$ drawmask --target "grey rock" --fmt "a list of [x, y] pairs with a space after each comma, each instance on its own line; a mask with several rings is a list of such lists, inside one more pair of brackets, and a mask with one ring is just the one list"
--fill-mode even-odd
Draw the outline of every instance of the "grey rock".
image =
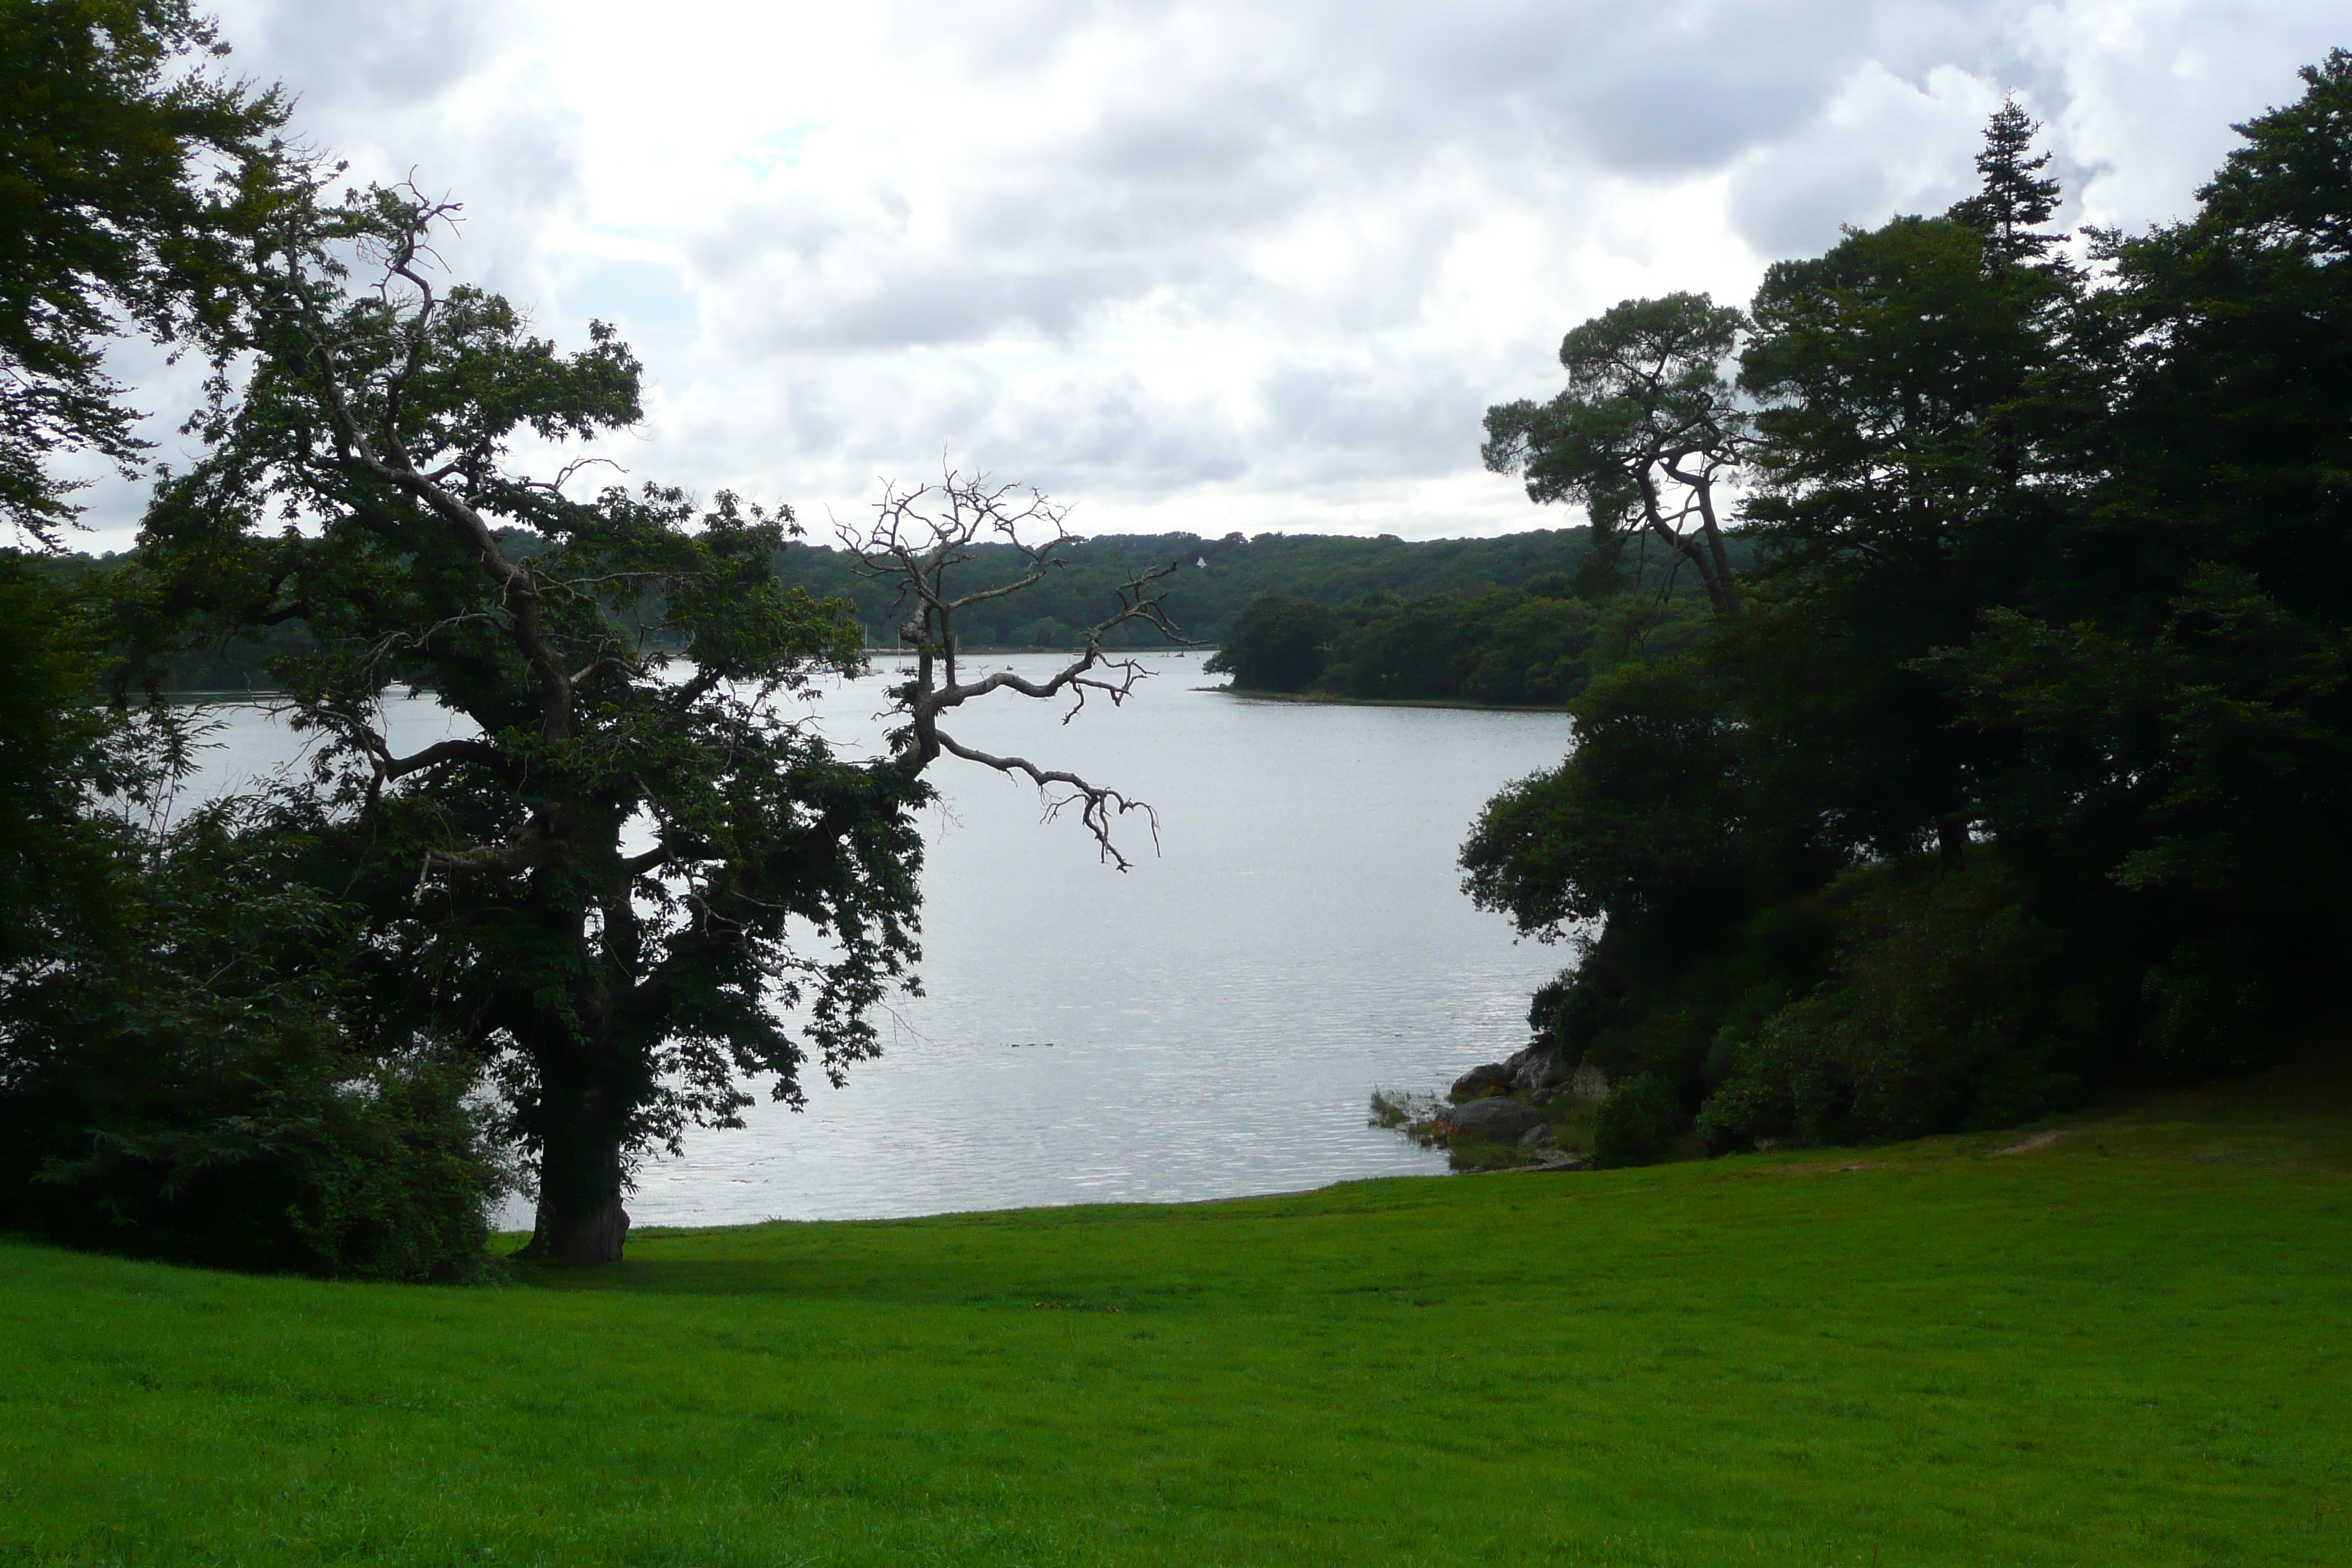
[[1592, 1103], [1603, 1102], [1612, 1091], [1607, 1075], [1590, 1060], [1580, 1063], [1570, 1081], [1570, 1090], [1580, 1100]]
[[1552, 1127], [1549, 1124], [1538, 1124], [1518, 1139], [1519, 1147], [1529, 1149], [1544, 1149], [1555, 1146], [1556, 1139]]
[[1478, 1141], [1505, 1142], [1517, 1140], [1539, 1122], [1536, 1112], [1522, 1103], [1504, 1098], [1486, 1098], [1452, 1107], [1440, 1112], [1439, 1124], [1454, 1134]]
[[1512, 1074], [1512, 1088], [1516, 1090], [1541, 1092], [1568, 1076], [1567, 1066], [1548, 1032], [1502, 1064]]
[[1452, 1093], [1455, 1098], [1464, 1100], [1508, 1092], [1513, 1083], [1513, 1073], [1511, 1068], [1501, 1063], [1490, 1063], [1475, 1068], [1455, 1080], [1452, 1086]]

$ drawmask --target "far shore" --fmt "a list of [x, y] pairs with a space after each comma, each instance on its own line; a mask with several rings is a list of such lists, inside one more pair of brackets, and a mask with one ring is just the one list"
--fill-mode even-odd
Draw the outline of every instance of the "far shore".
[[1373, 706], [1530, 713], [1567, 713], [1570, 710], [1566, 704], [1520, 705], [1490, 703], [1461, 699], [1374, 699], [1320, 693], [1290, 693], [1239, 689], [1228, 684], [1193, 689], [1203, 691], [1217, 692], [1249, 700], [1307, 705]]

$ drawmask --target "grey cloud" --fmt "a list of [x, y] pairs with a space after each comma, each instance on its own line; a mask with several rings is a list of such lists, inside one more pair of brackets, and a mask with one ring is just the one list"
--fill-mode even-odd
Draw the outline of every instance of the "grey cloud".
[[[943, 444], [1070, 496], [1249, 496], [1257, 510], [1475, 474], [1477, 420], [1486, 404], [1555, 374], [1549, 353], [1598, 277], [1631, 292], [1687, 263], [1675, 246], [1713, 247], [1744, 267], [1723, 226], [1762, 258], [1811, 252], [1899, 208], [1935, 211], [1967, 187], [1975, 126], [1928, 100], [1937, 67], [2026, 92], [2096, 215], [2137, 222], [2172, 211], [2230, 142], [2221, 123], [2295, 94], [2291, 67], [2322, 50], [2341, 22], [2315, 0], [2125, 8], [2120, 0], [1510, 0], [1446, 7], [1393, 1], [924, 0], [889, 12], [895, 89], [986, 93], [971, 143], [930, 149], [944, 195], [920, 214], [884, 169], [866, 188], [824, 189], [780, 167], [761, 196], [710, 214], [682, 244], [706, 338], [672, 348], [689, 312], [646, 270], [535, 270], [541, 233], [581, 186], [580, 135], [557, 84], [520, 83], [461, 123], [440, 107], [506, 58], [505, 12], [457, 0], [393, 0], [380, 7], [229, 0], [240, 65], [300, 89], [306, 124], [395, 176], [412, 163], [474, 205], [460, 268], [588, 310], [656, 321], [655, 374], [676, 391], [652, 466], [694, 483], [739, 482], [770, 495], [927, 468]], [[1523, 326], [1481, 326], [1508, 342], [1434, 342], [1450, 247], [1499, 214], [1535, 257]], [[1163, 336], [1195, 325], [1252, 352], [1226, 385], [1171, 393], [1120, 360], [1127, 311]], [[1692, 195], [1688, 236], [1605, 209], [1670, 186]], [[1885, 90], [1858, 108], [1850, 96], [1865, 78]], [[1723, 176], [1726, 208], [1696, 179]]]
[[566, 107], [512, 105], [468, 137], [463, 159], [467, 192], [477, 203], [509, 213], [542, 213], [571, 200], [581, 183], [579, 129], [575, 114]]
[[466, 104], [460, 89], [507, 65], [523, 13], [467, 0], [381, 0], [366, 5], [302, 0], [227, 0], [222, 19], [238, 69], [284, 83], [298, 98], [295, 130], [331, 153], [350, 160], [356, 179], [399, 180], [413, 174], [433, 194], [448, 194], [466, 205], [477, 239], [469, 252], [497, 258], [491, 268], [519, 280], [518, 261], [533, 247], [530, 236], [551, 211], [577, 197], [579, 113], [562, 101], [559, 84], [516, 74], [488, 104]]
[[1746, 149], [1801, 124], [1851, 59], [1867, 48], [1867, 39], [1854, 24], [1859, 4], [1822, 4], [1779, 6], [1717, 5], [1647, 8], [1612, 7], [1555, 25], [1538, 43], [1534, 57], [1549, 68], [1520, 87], [1532, 120], [1609, 169], [1638, 174], [1676, 174], [1715, 167]]
[[[1100, 84], [1079, 127], [1013, 146], [1010, 157], [963, 170], [946, 200], [947, 241], [920, 250], [874, 215], [786, 204], [727, 215], [694, 252], [705, 278], [759, 277], [768, 298], [745, 342], [846, 348], [971, 342], [1010, 329], [1066, 338], [1097, 310], [1176, 288], [1224, 311], [1257, 295], [1249, 252], [1318, 210], [1354, 207], [1374, 216], [1406, 263], [1349, 268], [1353, 297], [1318, 300], [1318, 311], [1360, 329], [1414, 312], [1442, 237], [1473, 214], [1439, 201], [1415, 223], [1412, 187], [1447, 157], [1470, 164], [1490, 182], [1477, 195], [1502, 203], [1537, 170], [1564, 166], [1660, 177], [1706, 170], [1801, 132], [1842, 78], [1875, 49], [1907, 64], [1969, 29], [1960, 6], [1923, 6], [1907, 30], [1863, 0], [1805, 0], [1779, 5], [1692, 4], [1645, 10], [1613, 5], [1505, 4], [1468, 12], [1306, 6], [1246, 29], [1257, 49], [1207, 66], [1173, 49], [1163, 71]], [[1173, 14], [1155, 6], [1046, 5], [1005, 16], [971, 6], [901, 13], [901, 26], [958, 60], [1015, 37], [1033, 61], [1062, 58], [1080, 34], [1168, 26]], [[1822, 235], [1876, 199], [1867, 151], [1818, 169], [1763, 170], [1741, 197], [1749, 237], [1765, 246]], [[803, 266], [782, 275], [766, 264], [788, 254]]]
[[583, 305], [573, 316], [593, 315], [616, 321], [642, 353], [652, 347], [674, 348], [689, 342], [697, 323], [697, 304], [674, 267], [651, 262], [600, 260], [573, 269], [558, 282], [562, 298]]
[[786, 349], [858, 350], [929, 346], [974, 341], [1015, 327], [1052, 339], [1066, 339], [1097, 303], [1129, 293], [1185, 266], [1182, 252], [1168, 250], [1153, 259], [1131, 247], [1055, 244], [1015, 227], [981, 242], [961, 234], [946, 247], [908, 242], [906, 215], [878, 197], [853, 204], [794, 195], [773, 202], [740, 206], [686, 247], [696, 277], [722, 300], [730, 343], [739, 355]]
[[1368, 163], [1345, 139], [1310, 136], [1312, 116], [1297, 100], [1254, 81], [1171, 87], [1165, 100], [1129, 95], [1105, 103], [1081, 133], [1045, 138], [1019, 149], [1020, 157], [965, 169], [944, 198], [945, 240], [919, 245], [908, 238], [904, 211], [796, 193], [735, 208], [688, 246], [699, 276], [747, 299], [745, 341], [801, 346], [878, 347], [971, 342], [1010, 329], [1066, 340], [1101, 309], [1174, 292], [1192, 309], [1223, 315], [1261, 291], [1248, 252], [1313, 212], [1360, 206], [1399, 242], [1373, 266], [1350, 268], [1383, 301], [1366, 310], [1339, 300], [1320, 307], [1360, 324], [1412, 309], [1437, 249], [1463, 216], [1457, 193], [1444, 194], [1442, 216], [1416, 216], [1410, 186], [1427, 178], [1426, 158]]
[[1214, 406], [1178, 402], [1155, 394], [1129, 372], [1105, 375], [1061, 377], [996, 410], [967, 437], [972, 450], [1021, 451], [1025, 470], [1049, 488], [1070, 489], [1105, 486], [1163, 489], [1229, 482], [1248, 471], [1248, 458], [1242, 433]]
[[1167, 5], [1108, 5], [1099, 0], [994, 0], [984, 5], [950, 5], [937, 0], [916, 0], [889, 7], [894, 34], [908, 50], [948, 61], [957, 72], [1021, 80], [1053, 64], [1088, 22], [1115, 18], [1132, 19], [1169, 8]]
[[[1983, 47], [2025, 9], [2027, 0], [1889, 5], [1870, 0], [1696, 0], [1636, 7], [1612, 0], [1506, 0], [1469, 8], [1326, 2], [1274, 11], [1237, 8], [1226, 14], [1254, 47], [1271, 37], [1283, 53], [1241, 52], [1190, 81], [1181, 51], [1146, 78], [1120, 82], [1093, 138], [1109, 167], [1155, 114], [1184, 116], [1197, 130], [1191, 139], [1144, 138], [1153, 154], [1179, 146], [1196, 163], [1230, 172], [1256, 163], [1288, 132], [1313, 133], [1375, 158], [1438, 141], [1495, 146], [1534, 140], [1613, 170], [1646, 174], [1707, 170], [1801, 127], [1847, 69], [1872, 58], [1904, 71]], [[1079, 36], [1150, 30], [1180, 16], [1197, 22], [1217, 9], [1150, 5], [1037, 5], [1025, 11], [1019, 36], [1034, 60], [1052, 60]], [[941, 4], [901, 10], [901, 28], [957, 58], [1005, 30], [993, 9]], [[1243, 119], [1217, 115], [1219, 97], [1248, 111]]]
[[757, 340], [770, 346], [822, 349], [923, 347], [972, 342], [1022, 324], [1053, 340], [1068, 338], [1087, 306], [1121, 291], [1121, 281], [1108, 267], [961, 268], [933, 262], [891, 275], [885, 289], [866, 296], [818, 296], [821, 310], [779, 312]]
[[799, 374], [770, 385], [758, 400], [669, 411], [681, 427], [662, 445], [677, 458], [755, 495], [804, 501], [814, 528], [831, 496], [844, 518], [860, 510], [878, 476], [908, 477], [935, 471], [944, 450], [960, 466], [989, 469], [1073, 501], [1082, 497], [1154, 496], [1233, 481], [1247, 474], [1254, 456], [1248, 434], [1214, 401], [1169, 397], [1128, 370], [1056, 374], [1033, 382], [1012, 382], [978, 363], [951, 354], [921, 354], [886, 362], [839, 357], [799, 361]]
[[684, 247], [691, 265], [704, 280], [722, 284], [757, 277], [784, 259], [803, 266], [818, 265], [860, 233], [895, 238], [904, 229], [904, 216], [892, 214], [877, 201], [869, 211], [793, 190], [775, 198], [737, 205], [719, 216], [719, 221], [685, 239]]
[[1476, 452], [1488, 392], [1464, 376], [1463, 366], [1436, 355], [1405, 357], [1328, 355], [1288, 359], [1269, 368], [1258, 381], [1257, 400], [1266, 417], [1256, 443], [1263, 457], [1289, 452], [1299, 479], [1317, 481], [1432, 478], [1454, 471]]
[[341, 119], [362, 110], [401, 109], [431, 102], [488, 61], [497, 40], [488, 7], [466, 0], [399, 0], [370, 5], [321, 4], [317, 0], [270, 0], [263, 5], [232, 9], [226, 20], [242, 65], [267, 75], [282, 77], [311, 107]]
[[1888, 183], [1882, 169], [1860, 153], [1842, 157], [1776, 161], [1737, 184], [1729, 213], [1738, 230], [1759, 253], [1769, 257], [1801, 256], [1822, 251], [1838, 241], [1840, 226], [1883, 206]]

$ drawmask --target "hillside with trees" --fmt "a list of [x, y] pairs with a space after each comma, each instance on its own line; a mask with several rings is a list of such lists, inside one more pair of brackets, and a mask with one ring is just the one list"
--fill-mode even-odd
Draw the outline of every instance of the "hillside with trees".
[[[1166, 608], [1173, 633], [1191, 642], [1220, 647], [1231, 638], [1248, 608], [1264, 599], [1331, 605], [1516, 587], [1572, 574], [1588, 559], [1587, 530], [1570, 527], [1476, 539], [1405, 541], [1399, 538], [1271, 533], [1209, 539], [1190, 533], [1075, 537], [1055, 554], [1056, 565], [1017, 597], [971, 605], [967, 646], [976, 649], [1062, 649], [1078, 646], [1133, 572], [1172, 566], [1165, 584]], [[770, 566], [779, 580], [821, 599], [841, 599], [868, 646], [892, 647], [905, 609], [894, 586], [861, 570], [854, 551], [794, 538], [781, 546]], [[177, 648], [163, 667], [165, 687], [184, 691], [272, 689], [271, 658], [306, 647], [302, 627], [289, 623], [268, 627], [221, 628], [210, 642]], [[969, 561], [957, 568], [958, 584], [976, 592], [1002, 586], [1024, 575], [1029, 560], [1015, 544], [975, 540]], [[136, 550], [108, 557], [62, 552], [26, 558], [25, 569], [61, 584], [84, 583], [133, 565]], [[1107, 646], [1131, 649], [1170, 645], [1171, 634], [1130, 625], [1112, 634]], [[533, 557], [547, 544], [526, 530], [509, 528], [501, 545], [519, 558]], [[650, 639], [662, 637], [656, 605], [635, 606], [633, 620]]]
[[1504, 707], [1557, 707], [1581, 692], [1595, 676], [1622, 662], [1663, 657], [1684, 646], [1699, 626], [1689, 602], [1629, 595], [1599, 604], [1576, 594], [1569, 579], [1555, 574], [1527, 585], [1402, 599], [1382, 596], [1330, 605], [1268, 597], [1246, 612], [1204, 670], [1231, 676], [1233, 691], [1395, 702], [1459, 702]]
[[[1144, 567], [1174, 566], [1165, 598], [1170, 619], [1189, 640], [1213, 645], [1226, 641], [1249, 606], [1268, 596], [1332, 605], [1376, 595], [1410, 596], [1516, 585], [1576, 570], [1589, 551], [1586, 529], [1535, 530], [1496, 538], [1409, 542], [1398, 538], [1271, 533], [1206, 538], [1187, 532], [1160, 535], [1104, 535], [1077, 541], [1059, 556], [1059, 565], [1016, 603], [978, 606], [969, 634], [973, 645], [1007, 648], [1066, 647], [1076, 628], [1092, 623], [1127, 574]], [[814, 542], [792, 544], [776, 564], [780, 576], [819, 595], [848, 598], [877, 647], [892, 642], [894, 596], [885, 586], [857, 574], [854, 555]], [[1021, 575], [1025, 562], [1012, 545], [976, 546], [968, 571], [971, 589], [990, 588]], [[1129, 633], [1129, 646], [1145, 646], [1152, 635], [1138, 627]]]
[[[1366, 701], [1554, 708], [1580, 694], [1597, 675], [1622, 663], [1664, 658], [1689, 644], [1706, 619], [1706, 577], [1677, 550], [1654, 550], [1618, 535], [1581, 552], [1575, 572], [1549, 574], [1525, 582], [1405, 596], [1383, 592], [1334, 605], [1271, 592], [1241, 615], [1203, 669], [1230, 676], [1232, 691]], [[1751, 542], [1737, 535], [1718, 542], [1725, 573], [1753, 562]]]

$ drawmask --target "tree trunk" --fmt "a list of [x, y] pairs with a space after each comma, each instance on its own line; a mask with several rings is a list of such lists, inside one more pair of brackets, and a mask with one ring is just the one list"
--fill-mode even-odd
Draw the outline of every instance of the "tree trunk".
[[540, 1164], [540, 1194], [532, 1238], [520, 1256], [535, 1260], [585, 1265], [620, 1263], [630, 1219], [623, 1206], [625, 1125], [607, 1112], [618, 1098], [600, 1089], [563, 1091], [551, 1085], [545, 1109], [556, 1112], [545, 1121]]
[[622, 1261], [630, 1219], [616, 1191], [600, 1205], [582, 1208], [562, 1200], [551, 1201], [543, 1194], [537, 1209], [532, 1238], [520, 1256], [529, 1259], [580, 1265], [615, 1263]]

